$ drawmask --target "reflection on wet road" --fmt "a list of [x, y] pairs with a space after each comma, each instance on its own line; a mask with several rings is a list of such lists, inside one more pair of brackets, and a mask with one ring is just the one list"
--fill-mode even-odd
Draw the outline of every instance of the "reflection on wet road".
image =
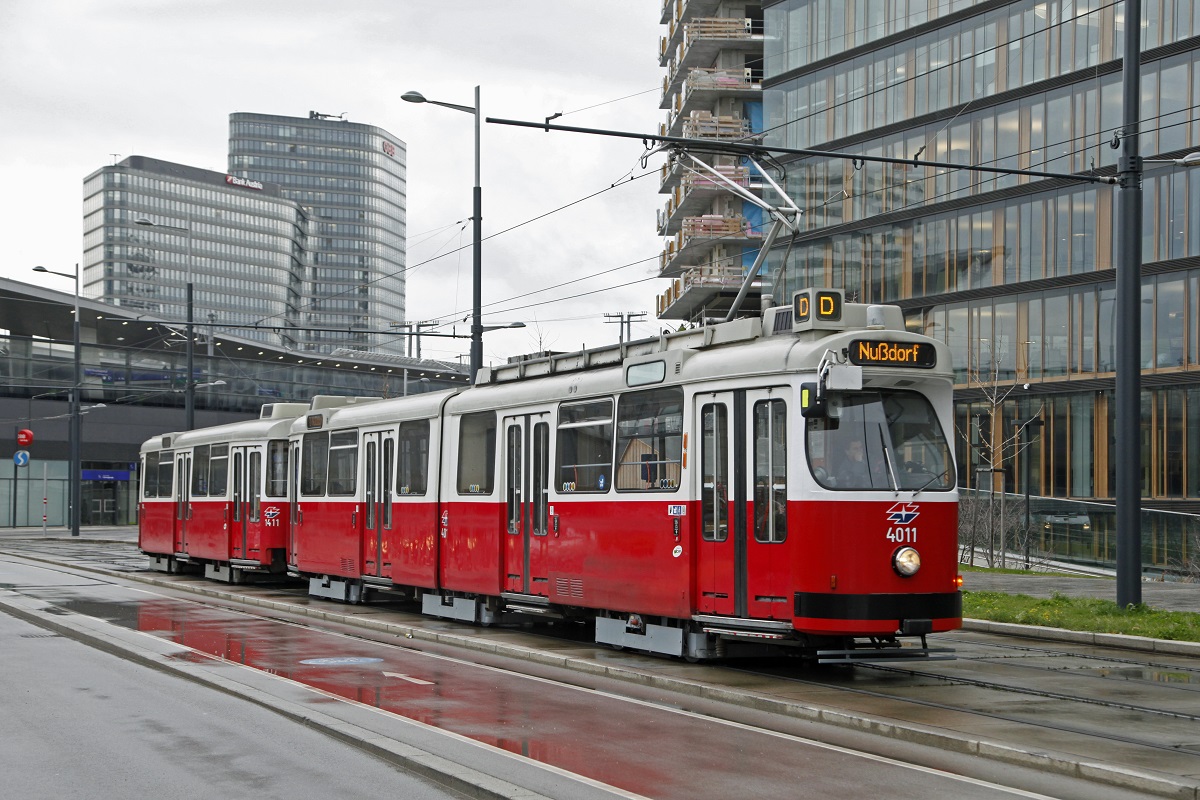
[[[810, 797], [853, 789], [857, 796], [956, 796], [1011, 797], [999, 787], [962, 782], [947, 775], [694, 715], [409, 649], [166, 598], [109, 602], [83, 598], [68, 589], [36, 592], [64, 610], [93, 617], [190, 647], [190, 658], [218, 658], [296, 681], [330, 695], [364, 704], [484, 743], [640, 795], [668, 800], [762, 796], [793, 791], [801, 783]], [[313, 703], [331, 702], [316, 694]]]

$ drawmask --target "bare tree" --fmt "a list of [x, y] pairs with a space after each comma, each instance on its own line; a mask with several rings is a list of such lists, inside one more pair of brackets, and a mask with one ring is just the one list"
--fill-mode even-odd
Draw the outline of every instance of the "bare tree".
[[[1024, 546], [1029, 532], [1021, 533], [1020, 516], [1008, 513], [1006, 472], [1015, 466], [1030, 443], [1026, 430], [1033, 423], [1039, 424], [1043, 408], [1024, 419], [1017, 419], [1016, 404], [1011, 396], [1020, 388], [1028, 389], [1029, 384], [1023, 382], [1028, 370], [1016, 370], [1013, 378], [1001, 378], [1004, 350], [1003, 344], [993, 349], [992, 342], [984, 340], [972, 354], [967, 371], [968, 386], [980, 393], [980, 399], [973, 404], [965, 430], [960, 428], [956, 432], [966, 445], [969, 469], [976, 478], [973, 482], [977, 489], [984, 484], [988, 487], [988, 500], [982, 504], [974, 498], [960, 504], [960, 522], [966, 509], [971, 520], [968, 530], [959, 530], [964, 559], [973, 558], [979, 547], [980, 517], [986, 521], [986, 539], [985, 558], [989, 567], [1006, 567], [1010, 542]], [[999, 508], [996, 503], [997, 481], [1000, 485]]]
[[557, 337], [549, 338], [546, 331], [535, 318], [531, 323], [527, 323], [526, 328], [529, 332], [528, 337], [531, 343], [535, 344], [536, 348], [534, 352], [543, 353], [557, 341]]

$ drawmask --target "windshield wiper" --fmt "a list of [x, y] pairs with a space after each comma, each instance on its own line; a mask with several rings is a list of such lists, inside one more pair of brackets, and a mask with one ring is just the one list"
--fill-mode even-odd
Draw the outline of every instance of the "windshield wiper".
[[951, 468], [945, 467], [941, 473], [933, 475], [925, 484], [913, 491], [913, 495], [914, 497], [932, 484], [945, 478]]
[[894, 467], [892, 462], [890, 450], [886, 444], [883, 425], [879, 423], [878, 430], [881, 447], [883, 451], [885, 459], [885, 464], [893, 492], [898, 495], [899, 489]]

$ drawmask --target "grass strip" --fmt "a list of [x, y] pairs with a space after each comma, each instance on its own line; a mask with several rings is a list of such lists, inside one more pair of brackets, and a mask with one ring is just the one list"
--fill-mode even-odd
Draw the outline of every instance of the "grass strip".
[[1061, 628], [1070, 630], [1140, 636], [1166, 640], [1200, 642], [1200, 613], [1153, 610], [1143, 604], [1120, 609], [1114, 601], [1091, 598], [1073, 598], [1057, 593], [1050, 598], [1036, 598], [1026, 595], [984, 591], [963, 591], [963, 617], [1000, 622]]

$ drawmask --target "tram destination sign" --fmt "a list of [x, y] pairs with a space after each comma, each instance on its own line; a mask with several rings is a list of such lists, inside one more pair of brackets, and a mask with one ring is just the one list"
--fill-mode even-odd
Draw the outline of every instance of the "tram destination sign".
[[936, 348], [933, 344], [925, 342], [895, 342], [861, 339], [851, 340], [849, 351], [849, 359], [852, 364], [868, 366], [895, 366], [925, 368], [934, 368], [937, 364]]

